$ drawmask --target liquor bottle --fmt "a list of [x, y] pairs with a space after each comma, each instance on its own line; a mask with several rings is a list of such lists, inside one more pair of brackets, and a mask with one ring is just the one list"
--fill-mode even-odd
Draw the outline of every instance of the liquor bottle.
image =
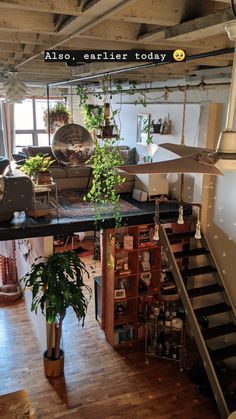
[[165, 341], [165, 354], [163, 354], [167, 357], [170, 357], [171, 353], [171, 345], [170, 341], [166, 338]]
[[163, 355], [164, 347], [164, 343], [165, 339], [164, 334], [162, 331], [159, 335], [157, 342], [157, 354], [158, 356], [162, 356]]
[[172, 359], [177, 359], [177, 347], [176, 342], [173, 341], [171, 347], [171, 355]]
[[171, 310], [171, 317], [174, 318], [177, 316], [177, 307], [175, 301], [172, 305]]
[[170, 315], [171, 315], [169, 302], [166, 302], [165, 311], [165, 319], [170, 319]]
[[164, 309], [161, 305], [160, 310], [158, 317], [158, 325], [162, 327], [163, 325], [164, 327], [165, 317]]

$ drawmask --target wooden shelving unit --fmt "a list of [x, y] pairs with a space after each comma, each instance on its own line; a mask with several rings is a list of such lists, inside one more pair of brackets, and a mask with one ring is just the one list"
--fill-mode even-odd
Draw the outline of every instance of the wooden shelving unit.
[[[148, 224], [146, 225], [123, 227], [119, 229], [110, 229], [104, 230], [103, 245], [103, 270], [104, 292], [104, 329], [108, 342], [113, 346], [136, 341], [139, 339], [139, 335], [138, 330], [142, 321], [142, 301], [147, 299], [158, 298], [160, 291], [161, 259], [161, 245], [153, 240], [154, 224]], [[141, 264], [142, 258], [142, 252], [148, 251], [150, 256], [150, 269], [144, 271]], [[141, 277], [144, 273], [150, 275], [150, 284], [141, 290], [140, 285], [142, 281]], [[128, 249], [124, 248], [124, 236], [130, 236], [133, 243], [132, 249]], [[144, 325], [143, 327], [143, 339], [144, 337]], [[119, 289], [121, 292], [122, 296], [120, 296]]]
[[[113, 346], [117, 346], [127, 344], [145, 339], [146, 306], [154, 304], [164, 298], [161, 292], [162, 254], [162, 247], [160, 243], [153, 240], [154, 224], [139, 225], [123, 227], [119, 229], [107, 229], [103, 231], [102, 259], [103, 275], [103, 316], [102, 327], [109, 343]], [[190, 224], [180, 225], [174, 223], [168, 225], [174, 233], [189, 231]], [[142, 254], [144, 251], [149, 252], [150, 258], [150, 264], [149, 269], [144, 268], [142, 261]], [[174, 251], [182, 251], [185, 243], [185, 238], [179, 242], [174, 242], [172, 246]], [[128, 243], [131, 248], [124, 248], [124, 237], [129, 235]], [[181, 267], [183, 260], [181, 257], [178, 262]], [[148, 281], [142, 282], [147, 273]]]

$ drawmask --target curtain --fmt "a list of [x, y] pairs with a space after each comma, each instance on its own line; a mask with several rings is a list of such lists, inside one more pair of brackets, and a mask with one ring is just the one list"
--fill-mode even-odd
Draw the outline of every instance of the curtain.
[[12, 103], [3, 103], [3, 108], [2, 106], [3, 112], [3, 135], [5, 152], [5, 156], [10, 160], [12, 159], [12, 155], [14, 151], [14, 139], [15, 135], [14, 134], [14, 104]]

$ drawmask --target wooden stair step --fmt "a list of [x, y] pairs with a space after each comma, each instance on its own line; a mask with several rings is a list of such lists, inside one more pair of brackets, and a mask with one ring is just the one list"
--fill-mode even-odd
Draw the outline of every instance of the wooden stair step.
[[204, 248], [194, 248], [196, 249], [191, 249], [182, 251], [174, 252], [174, 255], [176, 259], [188, 257], [192, 257], [207, 254], [211, 253], [210, 252], [208, 249]]
[[209, 306], [198, 308], [194, 310], [195, 314], [197, 318], [202, 316], [203, 315], [205, 316], [217, 314], [229, 311], [231, 310], [231, 307], [229, 306], [225, 303], [218, 303], [220, 304], [216, 304]]
[[210, 328], [202, 330], [202, 334], [205, 340], [213, 339], [214, 338], [232, 333], [236, 332], [236, 324], [235, 324], [232, 322], [224, 324], [223, 324]]
[[234, 369], [230, 369], [228, 366], [225, 370], [218, 372], [217, 373], [217, 377], [221, 386], [223, 387], [227, 387], [231, 385], [235, 386], [236, 382], [236, 370]]
[[222, 286], [217, 283], [216, 284], [212, 284], [207, 286], [200, 287], [189, 289], [187, 289], [187, 290], [189, 297], [189, 298], [193, 298], [206, 295], [215, 293], [223, 291], [224, 289]]
[[224, 347], [216, 350], [211, 350], [210, 353], [211, 357], [216, 360], [222, 360], [236, 356], [236, 344], [232, 344], [234, 345]]
[[195, 233], [195, 231], [189, 231], [187, 232], [173, 233], [167, 234], [168, 236], [169, 241], [177, 240], [181, 240], [188, 239], [194, 237]]
[[205, 266], [198, 267], [192, 268], [186, 268], [181, 271], [181, 275], [184, 277], [186, 277], [200, 275], [204, 274], [217, 272], [217, 269], [211, 265], [207, 265]]

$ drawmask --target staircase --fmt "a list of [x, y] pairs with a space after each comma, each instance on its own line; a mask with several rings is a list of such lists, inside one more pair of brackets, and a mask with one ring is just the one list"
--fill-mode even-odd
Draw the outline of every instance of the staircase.
[[[215, 260], [204, 237], [199, 240], [194, 238], [195, 232], [191, 231], [178, 233], [168, 232], [164, 225], [160, 225], [160, 240], [169, 261], [179, 294], [185, 309], [186, 314], [200, 354], [222, 419], [226, 419], [231, 411], [236, 410], [236, 400], [232, 403], [227, 397], [226, 391], [233, 379], [235, 390], [236, 387], [236, 313], [226, 289]], [[174, 244], [178, 244], [181, 250], [173, 251]]]

